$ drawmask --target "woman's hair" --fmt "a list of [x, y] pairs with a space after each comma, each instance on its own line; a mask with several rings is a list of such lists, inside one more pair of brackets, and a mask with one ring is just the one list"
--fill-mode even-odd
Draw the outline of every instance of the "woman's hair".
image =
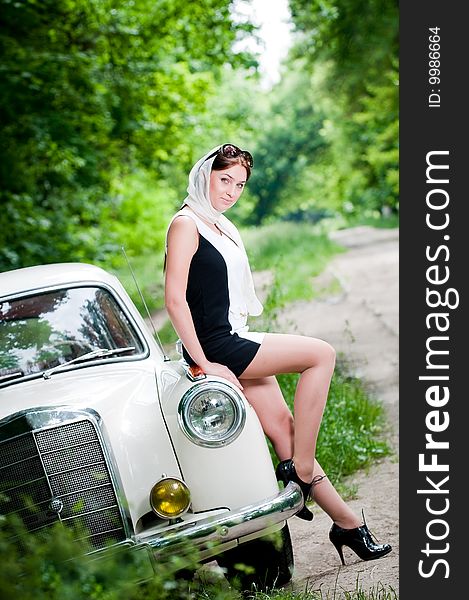
[[251, 167], [246, 157], [242, 153], [235, 157], [227, 157], [219, 152], [216, 156], [213, 162], [212, 167], [212, 171], [219, 171], [230, 168], [238, 164], [242, 166], [246, 169], [247, 174], [246, 181], [248, 180], [251, 174]]

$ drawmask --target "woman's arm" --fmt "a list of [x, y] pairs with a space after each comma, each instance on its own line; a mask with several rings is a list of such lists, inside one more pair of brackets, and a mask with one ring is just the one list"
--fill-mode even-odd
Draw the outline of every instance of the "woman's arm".
[[198, 339], [189, 307], [186, 300], [186, 293], [189, 270], [192, 258], [198, 247], [198, 231], [196, 225], [190, 217], [182, 215], [173, 220], [168, 233], [167, 244], [167, 256], [165, 286], [165, 303], [168, 314], [174, 327], [184, 346], [194, 362], [200, 366], [205, 373], [224, 377], [241, 389], [242, 387], [235, 375], [226, 366], [208, 361]]

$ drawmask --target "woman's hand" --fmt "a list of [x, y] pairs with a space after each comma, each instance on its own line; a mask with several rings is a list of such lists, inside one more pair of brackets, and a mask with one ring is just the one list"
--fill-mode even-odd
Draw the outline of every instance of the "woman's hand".
[[242, 391], [243, 387], [237, 378], [233, 373], [227, 366], [217, 363], [211, 362], [207, 362], [201, 367], [205, 374], [209, 375], [213, 375], [224, 378], [234, 385]]

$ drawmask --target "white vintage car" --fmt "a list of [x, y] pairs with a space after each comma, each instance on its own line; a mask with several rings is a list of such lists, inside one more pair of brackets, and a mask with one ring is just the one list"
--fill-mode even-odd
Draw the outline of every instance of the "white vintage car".
[[[279, 490], [266, 441], [255, 412], [240, 391], [222, 379], [190, 371], [182, 360], [168, 360], [120, 282], [106, 271], [88, 264], [70, 263], [30, 267], [0, 274], [0, 503], [0, 514], [18, 514], [31, 533], [60, 521], [66, 526], [78, 524], [85, 527], [94, 554], [124, 545], [146, 550], [153, 562], [167, 552], [181, 552], [185, 540], [198, 549], [203, 560], [214, 558], [229, 571], [240, 561], [255, 567], [258, 584], [284, 584], [292, 576], [293, 558], [287, 520], [302, 508], [303, 500], [299, 487], [292, 483]], [[281, 545], [275, 544], [268, 534], [280, 531]]]

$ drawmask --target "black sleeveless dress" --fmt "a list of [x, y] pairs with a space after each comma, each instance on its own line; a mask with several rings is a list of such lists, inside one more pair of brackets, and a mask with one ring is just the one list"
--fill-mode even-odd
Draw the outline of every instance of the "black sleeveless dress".
[[[240, 283], [245, 267], [246, 256], [232, 240], [225, 235], [218, 235], [193, 213], [183, 212], [195, 221], [199, 234], [199, 246], [192, 259], [189, 271], [186, 296], [198, 338], [204, 352], [209, 361], [226, 365], [236, 376], [240, 376], [258, 352], [265, 333], [247, 331], [247, 310]], [[183, 346], [183, 358], [191, 365], [196, 364]]]

